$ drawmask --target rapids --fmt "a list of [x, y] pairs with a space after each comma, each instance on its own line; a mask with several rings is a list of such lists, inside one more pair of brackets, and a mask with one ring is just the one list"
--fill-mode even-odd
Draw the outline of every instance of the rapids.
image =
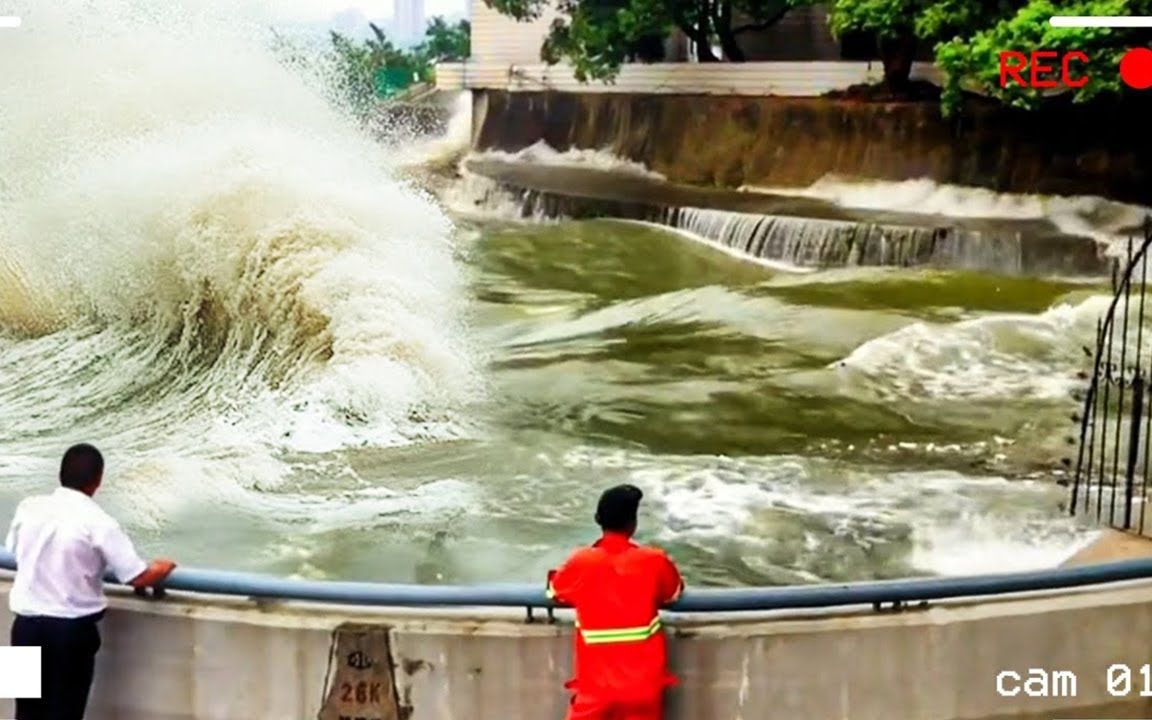
[[742, 262], [665, 230], [617, 222], [523, 224], [450, 212], [402, 177], [414, 150], [375, 144], [331, 100], [324, 75], [284, 65], [270, 48], [266, 17], [248, 4], [102, 1], [100, 23], [68, 22], [90, 3], [16, 1], [24, 26], [0, 36], [0, 517], [26, 494], [51, 487], [58, 456], [71, 442], [93, 441], [106, 451], [110, 470], [101, 498], [147, 548], [190, 564], [307, 576], [430, 582], [536, 580], [573, 545], [588, 541], [594, 498], [607, 483], [634, 481], [648, 494], [643, 533], [669, 546], [693, 582], [716, 584], [801, 582], [1040, 567], [1057, 561], [1086, 536], [1060, 509], [1065, 496], [1047, 471], [1059, 466], [1085, 344], [1105, 299], [1098, 284], [908, 269], [846, 269], [803, 273]]

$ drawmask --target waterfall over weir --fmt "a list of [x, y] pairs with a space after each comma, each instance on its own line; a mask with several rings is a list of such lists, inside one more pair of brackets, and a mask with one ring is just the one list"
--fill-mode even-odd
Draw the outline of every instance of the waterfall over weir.
[[1045, 220], [958, 218], [864, 210], [849, 210], [819, 199], [677, 186], [658, 180], [583, 168], [530, 166], [491, 160], [476, 160], [466, 163], [465, 193], [469, 204], [535, 220], [614, 218], [656, 223], [688, 233], [708, 243], [752, 259], [786, 263], [803, 267], [881, 266], [928, 266], [1021, 275], [1093, 276], [1107, 274], [1113, 265], [1104, 245], [1089, 237], [1064, 233]]
[[916, 265], [929, 263], [935, 245], [948, 234], [942, 229], [915, 227], [885, 227], [877, 225], [804, 218], [773, 216], [696, 208], [672, 208], [665, 213], [664, 224], [683, 230], [754, 258], [785, 261], [800, 266], [829, 267], [859, 265]]

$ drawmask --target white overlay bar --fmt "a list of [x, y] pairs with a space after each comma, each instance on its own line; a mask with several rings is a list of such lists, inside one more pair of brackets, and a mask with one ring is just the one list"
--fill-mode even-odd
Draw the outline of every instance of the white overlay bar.
[[41, 647], [18, 647], [0, 646], [0, 698], [6, 699], [25, 698], [41, 698]]
[[14, 16], [0, 16], [0, 28], [19, 28], [21, 25], [21, 18]]
[[1049, 19], [1052, 27], [1075, 28], [1100, 27], [1124, 27], [1129, 28], [1152, 27], [1152, 16], [1054, 16]]

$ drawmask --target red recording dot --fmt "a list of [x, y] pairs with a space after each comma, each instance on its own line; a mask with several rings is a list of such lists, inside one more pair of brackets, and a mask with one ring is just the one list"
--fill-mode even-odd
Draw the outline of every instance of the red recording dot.
[[1119, 67], [1121, 78], [1129, 87], [1140, 90], [1152, 87], [1152, 50], [1145, 48], [1136, 48], [1127, 51], [1121, 60]]

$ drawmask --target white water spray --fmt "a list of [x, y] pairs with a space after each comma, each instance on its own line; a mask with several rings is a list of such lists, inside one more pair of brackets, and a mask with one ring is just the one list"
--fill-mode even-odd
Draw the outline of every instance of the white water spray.
[[76, 23], [76, 17], [92, 17], [90, 3], [75, 0], [46, 4], [28, 0], [12, 8], [25, 22], [0, 43], [0, 159], [0, 436], [12, 457], [54, 457], [62, 445], [79, 438], [106, 444], [119, 458], [132, 492], [158, 497], [157, 478], [192, 474], [197, 482], [170, 486], [184, 495], [225, 494], [235, 499], [237, 488], [281, 479], [280, 449], [325, 450], [348, 445], [383, 446], [462, 435], [461, 407], [475, 394], [477, 373], [461, 320], [466, 291], [449, 243], [452, 224], [432, 202], [391, 179], [381, 149], [331, 106], [318, 88], [280, 63], [269, 47], [268, 19], [243, 6], [196, 2], [165, 4], [112, 0], [100, 3], [98, 22]]

